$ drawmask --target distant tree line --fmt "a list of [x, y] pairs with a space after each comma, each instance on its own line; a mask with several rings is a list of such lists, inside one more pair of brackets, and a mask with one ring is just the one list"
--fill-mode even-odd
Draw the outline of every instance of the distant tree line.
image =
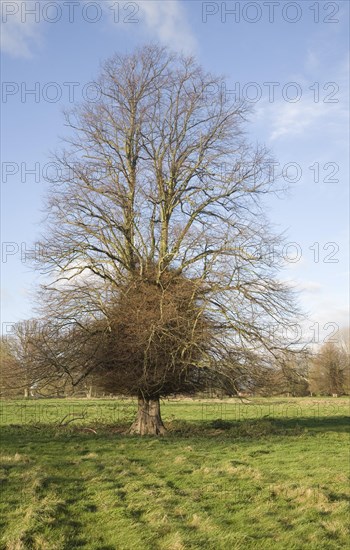
[[[13, 333], [1, 339], [0, 390], [0, 398], [79, 397], [99, 397], [123, 394], [123, 384], [119, 383], [120, 391], [116, 393], [114, 381], [109, 392], [108, 381], [103, 379], [103, 373], [96, 371], [86, 374], [87, 362], [97, 358], [100, 349], [106, 350], [106, 341], [97, 330], [94, 342], [89, 333], [89, 356], [84, 358], [87, 352], [84, 335], [76, 330], [57, 337], [49, 327], [42, 326], [36, 319], [17, 323], [14, 327]], [[340, 333], [337, 341], [323, 343], [317, 351], [309, 351], [277, 359], [271, 363], [256, 362], [256, 358], [247, 352], [245, 358], [236, 356], [229, 357], [231, 382], [221, 384], [206, 375], [202, 385], [196, 381], [196, 389], [192, 394], [209, 397], [246, 396], [254, 395], [265, 396], [281, 395], [298, 396], [318, 395], [337, 396], [350, 395], [350, 360], [349, 329], [343, 329]], [[77, 376], [80, 368], [82, 376], [74, 379], [71, 375], [72, 369]], [[174, 390], [172, 395], [181, 395], [181, 393]], [[109, 348], [108, 352], [113, 358], [113, 350]], [[99, 347], [97, 344], [99, 339], [103, 339]], [[62, 368], [66, 361], [66, 371]]]

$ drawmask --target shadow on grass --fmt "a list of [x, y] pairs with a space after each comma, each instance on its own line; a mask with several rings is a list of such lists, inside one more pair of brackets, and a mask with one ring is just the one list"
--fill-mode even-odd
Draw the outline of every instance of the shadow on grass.
[[[275, 418], [264, 417], [257, 419], [247, 419], [238, 421], [221, 419], [192, 421], [176, 420], [165, 423], [167, 430], [165, 437], [211, 437], [220, 436], [234, 438], [256, 438], [270, 436], [281, 436], [318, 435], [331, 432], [350, 433], [350, 417], [346, 416], [311, 417]], [[11, 448], [15, 435], [33, 437], [36, 443], [45, 442], [49, 437], [54, 439], [79, 437], [85, 440], [119, 436], [134, 438], [139, 438], [140, 436], [128, 434], [129, 424], [122, 423], [108, 424], [93, 424], [93, 430], [88, 431], [86, 426], [73, 425], [59, 428], [50, 424], [41, 424], [9, 425], [2, 428], [1, 441], [3, 449]]]
[[288, 435], [293, 436], [305, 434], [310, 435], [331, 432], [346, 433], [350, 433], [350, 418], [346, 416], [339, 416], [331, 417], [330, 416], [313, 418], [286, 418], [276, 419], [268, 418], [234, 421], [222, 419], [218, 419], [210, 421], [203, 421], [194, 423], [179, 421], [173, 421], [168, 429], [169, 433], [173, 435], [202, 435], [214, 436], [219, 434], [235, 437], [246, 437], [256, 438], [264, 436], [275, 436]]

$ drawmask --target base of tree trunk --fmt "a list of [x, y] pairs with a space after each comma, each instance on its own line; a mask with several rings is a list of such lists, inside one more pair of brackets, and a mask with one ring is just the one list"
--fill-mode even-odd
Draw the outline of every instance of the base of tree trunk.
[[154, 399], [139, 397], [138, 400], [138, 412], [135, 420], [130, 428], [129, 433], [141, 435], [163, 435], [166, 431], [166, 430], [161, 418], [159, 398]]

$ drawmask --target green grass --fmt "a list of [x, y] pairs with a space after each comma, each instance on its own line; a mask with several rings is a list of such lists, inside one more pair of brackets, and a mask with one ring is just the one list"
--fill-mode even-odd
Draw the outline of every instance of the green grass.
[[348, 427], [349, 403], [347, 399], [290, 399], [254, 399], [249, 403], [232, 400], [218, 402], [180, 401], [163, 403], [162, 413], [169, 433], [161, 438], [130, 436], [124, 433], [133, 416], [135, 405], [132, 401], [100, 400], [47, 400], [0, 402], [2, 428], [1, 445], [1, 550], [38, 549], [72, 550], [82, 548], [90, 550], [195, 549], [339, 549], [347, 547], [349, 539], [349, 438]]

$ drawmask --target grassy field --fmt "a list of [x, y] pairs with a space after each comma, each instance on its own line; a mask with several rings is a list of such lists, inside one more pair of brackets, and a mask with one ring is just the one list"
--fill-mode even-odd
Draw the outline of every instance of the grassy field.
[[134, 415], [135, 405], [132, 401], [102, 400], [65, 400], [1, 401], [0, 408], [2, 429], [1, 442], [1, 549], [113, 550], [252, 549], [344, 549], [349, 543], [349, 403], [348, 399], [302, 398], [252, 399], [248, 404], [233, 399], [220, 402], [186, 401], [171, 401], [163, 403], [162, 412], [169, 434], [161, 438], [128, 436], [125, 432]]

